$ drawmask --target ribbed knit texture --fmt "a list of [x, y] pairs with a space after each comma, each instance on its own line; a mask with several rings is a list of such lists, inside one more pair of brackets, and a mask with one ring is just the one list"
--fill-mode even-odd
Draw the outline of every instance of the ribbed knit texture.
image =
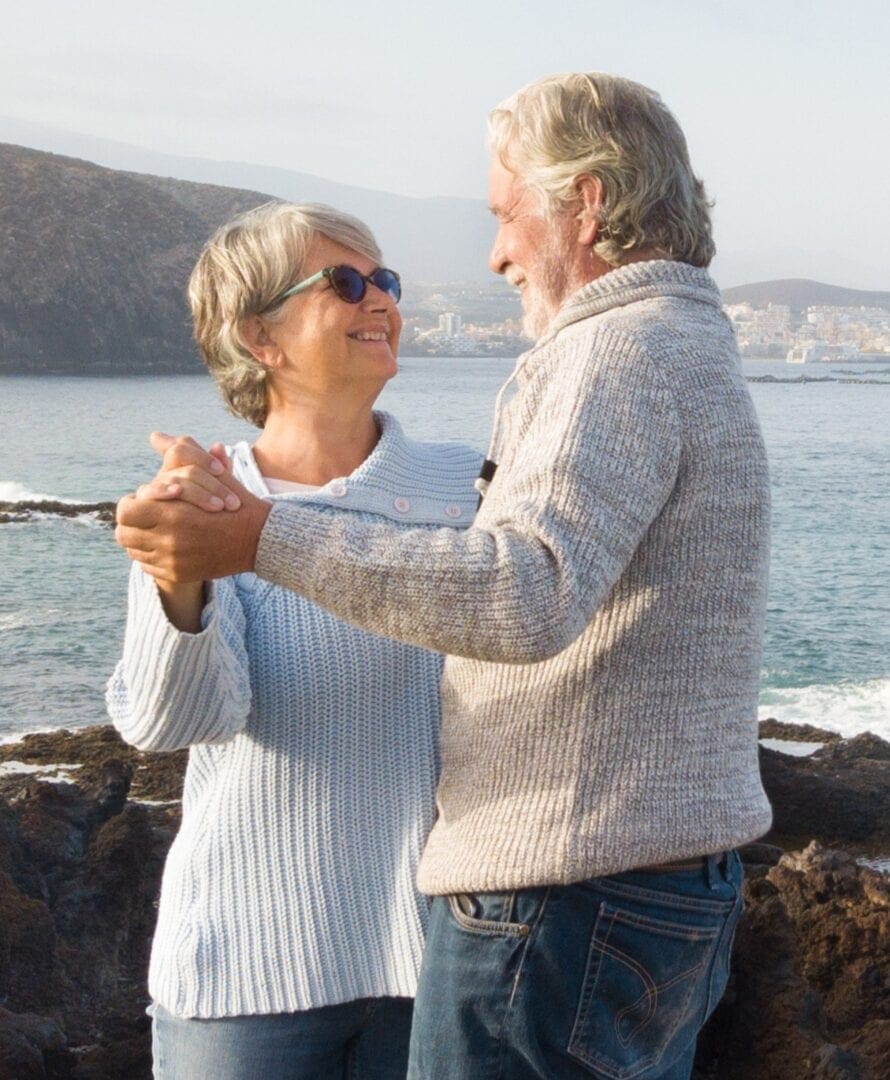
[[[190, 745], [181, 827], [166, 862], [149, 978], [151, 996], [177, 1016], [210, 1017], [295, 1011], [367, 997], [415, 995], [428, 906], [413, 884], [420, 853], [432, 822], [438, 765], [440, 655], [351, 627], [295, 594], [247, 574], [214, 582], [198, 635], [179, 633], [166, 619], [154, 583], [136, 564], [132, 570], [124, 655], [108, 685], [107, 702], [112, 720], [126, 740], [145, 750], [169, 750]], [[475, 512], [479, 455], [463, 446], [409, 442], [391, 416], [376, 414], [383, 433], [373, 453], [355, 472], [310, 494], [273, 496], [277, 504], [337, 505], [354, 521], [430, 526], [466, 526]], [[246, 443], [233, 448], [236, 476], [258, 495], [269, 495]]]
[[569, 299], [540, 343], [519, 361], [515, 394], [497, 419], [492, 451], [500, 467], [469, 531], [400, 532], [330, 511], [275, 506], [259, 542], [257, 574], [295, 589], [358, 625], [449, 653], [443, 678], [442, 770], [438, 817], [421, 863], [419, 884], [428, 893], [492, 890], [571, 881], [732, 847], [765, 833], [771, 816], [758, 771], [756, 713], [767, 580], [769, 488], [763, 442], [718, 290], [705, 270], [661, 260], [627, 265], [592, 281]]

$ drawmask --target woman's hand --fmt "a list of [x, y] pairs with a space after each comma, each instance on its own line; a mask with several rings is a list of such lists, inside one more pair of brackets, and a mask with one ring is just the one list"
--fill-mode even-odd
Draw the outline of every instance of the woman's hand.
[[[156, 583], [160, 599], [166, 615], [173, 626], [182, 632], [195, 634], [201, 631], [201, 616], [205, 601], [205, 582], [198, 581], [177, 582], [156, 578]], [[135, 493], [124, 497], [130, 503], [151, 501], [153, 497], [147, 490], [152, 485], [144, 485]], [[141, 561], [138, 552], [128, 548], [127, 553], [133, 561]]]
[[137, 490], [137, 497], [165, 501], [178, 499], [209, 512], [239, 509], [242, 501], [228, 481], [232, 481], [231, 464], [221, 443], [214, 443], [207, 452], [188, 436], [176, 437], [153, 431], [149, 440], [152, 448], [162, 455], [162, 465], [154, 479]]

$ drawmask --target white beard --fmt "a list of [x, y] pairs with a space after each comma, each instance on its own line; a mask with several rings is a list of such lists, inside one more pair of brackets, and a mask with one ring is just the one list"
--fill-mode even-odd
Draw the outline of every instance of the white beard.
[[546, 249], [542, 254], [539, 270], [536, 276], [539, 280], [533, 285], [526, 276], [526, 284], [522, 292], [523, 318], [523, 333], [537, 341], [545, 332], [570, 291], [563, 237], [555, 229], [549, 233]]

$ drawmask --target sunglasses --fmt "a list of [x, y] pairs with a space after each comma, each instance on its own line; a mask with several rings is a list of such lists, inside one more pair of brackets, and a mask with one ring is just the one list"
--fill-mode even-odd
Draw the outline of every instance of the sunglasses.
[[400, 276], [394, 271], [386, 268], [377, 268], [367, 275], [363, 275], [354, 267], [344, 264], [325, 268], [306, 279], [292, 286], [279, 295], [270, 307], [275, 306], [289, 297], [310, 287], [322, 279], [326, 279], [337, 296], [347, 303], [356, 304], [362, 301], [366, 295], [368, 282], [398, 303], [401, 296]]

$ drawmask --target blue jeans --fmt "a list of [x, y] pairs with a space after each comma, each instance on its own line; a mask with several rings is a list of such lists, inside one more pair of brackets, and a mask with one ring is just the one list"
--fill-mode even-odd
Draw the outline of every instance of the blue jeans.
[[206, 1019], [176, 1018], [157, 1004], [152, 1005], [154, 1077], [158, 1080], [319, 1080], [405, 1080], [413, 1001], [405, 998], [366, 999], [293, 1013]]
[[733, 933], [741, 910], [741, 862], [734, 851], [725, 857], [711, 856], [702, 868], [661, 873], [635, 871], [564, 886], [532, 888], [515, 892], [438, 897], [434, 902], [415, 1011], [408, 1075], [411, 1080], [569, 1080], [595, 1077], [601, 1080], [689, 1080], [698, 1032], [725, 991]]

